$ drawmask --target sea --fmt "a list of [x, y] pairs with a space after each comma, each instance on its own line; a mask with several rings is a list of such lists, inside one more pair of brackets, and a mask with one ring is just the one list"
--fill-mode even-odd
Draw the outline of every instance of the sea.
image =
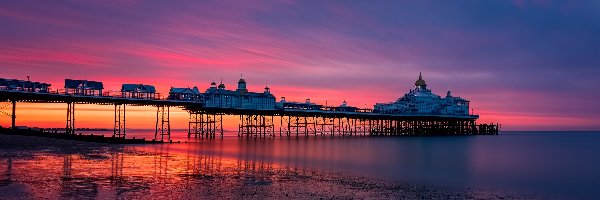
[[[596, 199], [600, 194], [600, 132], [502, 131], [500, 135], [484, 136], [388, 137], [347, 136], [238, 137], [236, 133], [229, 132], [222, 138], [188, 138], [185, 130], [172, 131], [174, 144], [111, 145], [33, 137], [0, 135], [0, 199], [35, 199], [39, 198], [58, 199], [223, 199], [309, 199], [330, 198], [353, 199], [443, 199], [454, 198], [497, 199], [501, 198], [524, 199]], [[152, 138], [155, 131], [145, 130], [127, 130], [128, 137]], [[92, 132], [88, 134], [112, 134], [108, 132]]]

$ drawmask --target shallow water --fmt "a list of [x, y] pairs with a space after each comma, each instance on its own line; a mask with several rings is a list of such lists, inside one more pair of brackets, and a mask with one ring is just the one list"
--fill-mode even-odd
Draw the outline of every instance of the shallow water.
[[[0, 195], [9, 198], [31, 197], [70, 198], [142, 198], [149, 194], [156, 198], [166, 197], [185, 198], [210, 197], [243, 198], [284, 198], [288, 196], [304, 198], [453, 198], [495, 198], [499, 197], [520, 198], [540, 197], [559, 198], [591, 198], [600, 195], [600, 173], [596, 173], [600, 166], [600, 132], [505, 132], [498, 136], [430, 137], [372, 137], [248, 138], [226, 137], [222, 139], [187, 139], [185, 133], [174, 132], [174, 140], [181, 140], [182, 144], [140, 145], [109, 145], [26, 137], [2, 136], [0, 151]], [[152, 138], [152, 134], [145, 131], [129, 131], [129, 136]]]

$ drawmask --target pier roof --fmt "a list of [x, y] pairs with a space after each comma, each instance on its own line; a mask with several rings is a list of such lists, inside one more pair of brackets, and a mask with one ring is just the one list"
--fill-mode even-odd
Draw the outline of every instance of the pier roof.
[[82, 87], [95, 90], [99, 90], [104, 89], [103, 84], [102, 82], [95, 81], [81, 80], [65, 79], [65, 88], [69, 88], [73, 89], [74, 88], [78, 88]]
[[129, 92], [133, 91], [140, 92], [155, 93], [156, 91], [155, 87], [151, 85], [137, 84], [124, 84], [122, 85], [122, 89], [121, 91], [125, 92]]
[[34, 85], [32, 84], [38, 85], [51, 86], [51, 84], [39, 82], [27, 81], [26, 80], [10, 79], [0, 78], [0, 85], [8, 85], [19, 84]]

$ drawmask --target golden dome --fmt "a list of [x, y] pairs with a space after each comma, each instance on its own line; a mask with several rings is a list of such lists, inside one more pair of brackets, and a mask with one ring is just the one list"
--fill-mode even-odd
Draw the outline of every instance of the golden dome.
[[422, 76], [420, 72], [419, 79], [415, 82], [415, 86], [422, 86], [420, 87], [426, 86], [426, 82], [422, 79]]

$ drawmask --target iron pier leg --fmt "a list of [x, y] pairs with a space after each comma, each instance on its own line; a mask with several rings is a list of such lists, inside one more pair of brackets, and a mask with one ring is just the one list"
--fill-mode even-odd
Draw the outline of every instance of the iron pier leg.
[[223, 116], [221, 113], [219, 116], [219, 125], [220, 123], [219, 129], [221, 137], [222, 139], [223, 137]]
[[361, 123], [362, 127], [362, 133], [363, 131], [362, 135], [365, 136], [366, 134], [367, 127], [366, 126], [366, 122], [365, 120], [367, 119], [362, 119]]
[[123, 114], [123, 118], [122, 120], [123, 122], [122, 137], [125, 138], [126, 134], [126, 105], [124, 104], [122, 105], [123, 111], [122, 110]]
[[372, 124], [372, 120], [370, 118], [368, 122], [369, 126], [369, 135], [372, 135], [372, 128], [373, 128]]
[[16, 128], [16, 101], [14, 100], [12, 100], [12, 117], [11, 115], [12, 119], [12, 129], [15, 130]]
[[157, 107], [156, 118], [155, 132], [155, 136], [154, 138], [156, 141], [158, 134], [158, 129], [159, 119], [160, 107]]
[[65, 131], [66, 134], [73, 134], [75, 133], [74, 120], [74, 102], [68, 102], [67, 105], [67, 121]]
[[296, 121], [295, 125], [296, 127], [296, 137], [298, 137], [299, 133], [299, 117], [298, 116], [294, 116], [294, 117]]
[[275, 137], [275, 124], [274, 117], [272, 114], [271, 119], [271, 136], [274, 137]]
[[[159, 139], [157, 137], [159, 133], [160, 132], [161, 138], [161, 141], [164, 141], [164, 136], [167, 135], [169, 142], [170, 140], [170, 114], [170, 110], [169, 106], [166, 106], [167, 108], [165, 112], [165, 107], [164, 105], [162, 106], [157, 106], [157, 116], [155, 134], [155, 140]], [[159, 120], [160, 122], [160, 131], [159, 130]]]
[[125, 138], [126, 120], [125, 122], [126, 117], [125, 113], [126, 107], [125, 109], [125, 104], [115, 104], [115, 112], [114, 119], [115, 117], [113, 132], [113, 137], [124, 138]]
[[[170, 106], [167, 106], [167, 120], [168, 134], [168, 138], [170, 142], [171, 129], [170, 124]], [[125, 124], [125, 119], [124, 122]]]
[[312, 119], [313, 121], [313, 129], [314, 135], [316, 138], [317, 134], [317, 131], [316, 118], [314, 115]]
[[291, 128], [291, 118], [292, 117], [288, 116], [287, 125], [287, 129], [286, 133], [289, 138], [291, 134], [290, 126]]
[[121, 121], [117, 118], [121, 115], [118, 115], [117, 104], [115, 104], [114, 113], [114, 117], [113, 132], [113, 136], [114, 138], [117, 134], [117, 127], [121, 126], [119, 125], [121, 124], [117, 124]]
[[73, 101], [72, 106], [72, 112], [71, 110], [72, 114], [71, 112], [72, 122], [71, 120], [72, 126], [71, 125], [72, 130], [72, 134], [75, 134], [75, 128], [76, 130], [75, 125], [75, 104]]

